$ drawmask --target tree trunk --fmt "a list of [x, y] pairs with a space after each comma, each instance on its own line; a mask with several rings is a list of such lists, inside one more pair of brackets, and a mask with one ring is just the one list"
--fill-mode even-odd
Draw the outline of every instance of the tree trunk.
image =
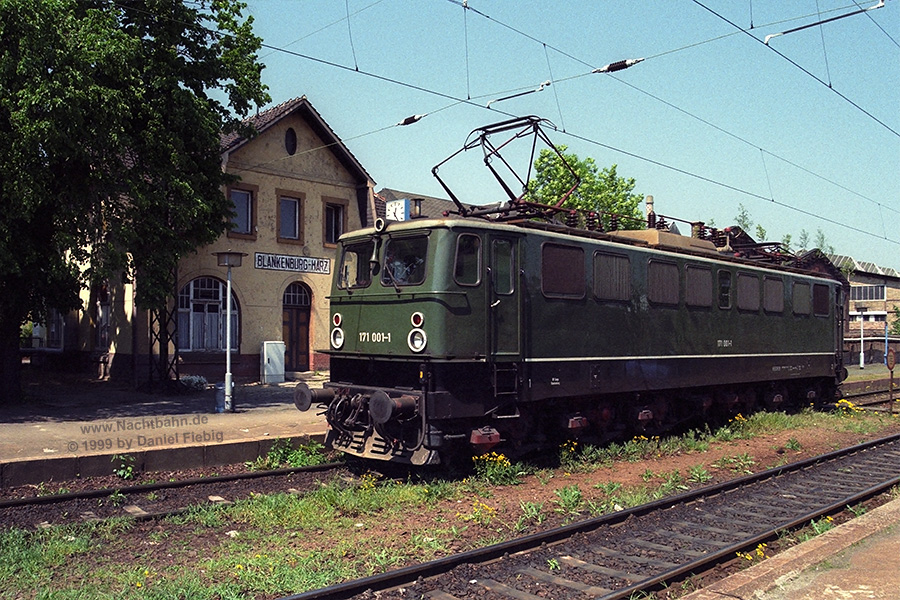
[[16, 325], [11, 327], [0, 319], [0, 404], [8, 404], [19, 401], [22, 397], [21, 390], [21, 364], [20, 339], [20, 327]]

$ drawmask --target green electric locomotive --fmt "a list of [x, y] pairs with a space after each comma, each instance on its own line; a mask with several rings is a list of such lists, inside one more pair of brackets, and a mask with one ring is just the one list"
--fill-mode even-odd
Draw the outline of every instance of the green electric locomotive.
[[679, 424], [719, 418], [743, 411], [830, 402], [845, 374], [842, 355], [847, 280], [818, 250], [799, 256], [765, 253], [737, 228], [710, 234], [698, 223], [690, 236], [677, 235], [651, 212], [646, 229], [601, 231], [594, 215], [586, 223], [541, 221], [547, 210], [516, 198], [494, 209], [459, 208], [458, 214], [388, 223], [342, 235], [331, 294], [330, 381], [319, 391], [299, 384], [294, 399], [300, 411], [320, 406], [328, 420], [327, 444], [351, 455], [421, 465], [438, 463], [455, 454], [478, 454], [494, 449], [511, 455], [577, 438], [599, 441], [638, 434], [657, 434]]
[[333, 447], [358, 456], [420, 464], [438, 463], [441, 455], [460, 451], [483, 452], [501, 445], [510, 453], [574, 437], [601, 439], [634, 432], [657, 433], [686, 420], [769, 407], [831, 400], [843, 374], [842, 341], [845, 282], [824, 256], [814, 251], [805, 258], [805, 269], [738, 259], [707, 241], [655, 229], [601, 233], [530, 221], [511, 224], [450, 217], [384, 224], [343, 236], [340, 243], [340, 257], [331, 295], [331, 379], [321, 391], [298, 387], [297, 402], [301, 411], [322, 403], [330, 427], [327, 441]]

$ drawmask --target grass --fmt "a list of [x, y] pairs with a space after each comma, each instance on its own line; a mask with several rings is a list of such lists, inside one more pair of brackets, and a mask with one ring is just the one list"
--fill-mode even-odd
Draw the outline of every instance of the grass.
[[[304, 495], [281, 494], [255, 495], [228, 505], [201, 505], [152, 526], [119, 519], [32, 531], [0, 530], [0, 599], [27, 598], [235, 598], [284, 595], [320, 587], [527, 533], [547, 524], [604, 514], [643, 504], [710, 480], [713, 468], [742, 472], [753, 468], [755, 459], [747, 454], [728, 455], [716, 462], [699, 460], [685, 472], [646, 469], [635, 486], [607, 480], [587, 487], [567, 478], [570, 473], [592, 471], [622, 462], [706, 451], [714, 444], [761, 435], [814, 427], [839, 431], [874, 432], [891, 418], [853, 411], [825, 414], [804, 411], [799, 414], [763, 413], [734, 419], [716, 430], [700, 430], [665, 438], [639, 436], [620, 443], [597, 447], [568, 442], [559, 448], [560, 469], [535, 469], [495, 454], [473, 460], [473, 476], [461, 481], [436, 480], [399, 482], [366, 472], [353, 480], [335, 479]], [[508, 508], [500, 504], [498, 486], [516, 485], [531, 475], [547, 490], [546, 501], [520, 500]], [[273, 468], [318, 452], [315, 448], [295, 449], [280, 441], [264, 458], [265, 467]], [[811, 533], [829, 526], [827, 519], [810, 525]], [[800, 450], [798, 439], [792, 436], [784, 446]], [[411, 515], [415, 515], [416, 527], [409, 529]]]

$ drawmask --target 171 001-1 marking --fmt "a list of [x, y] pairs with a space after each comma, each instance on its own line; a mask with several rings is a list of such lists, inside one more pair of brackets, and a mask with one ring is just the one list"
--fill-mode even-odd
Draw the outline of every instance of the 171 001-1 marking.
[[360, 342], [387, 343], [391, 342], [391, 332], [372, 332], [362, 331], [358, 333]]

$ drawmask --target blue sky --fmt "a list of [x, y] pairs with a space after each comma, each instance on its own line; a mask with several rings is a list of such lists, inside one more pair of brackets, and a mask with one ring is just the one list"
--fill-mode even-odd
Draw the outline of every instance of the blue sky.
[[[516, 115], [538, 115], [557, 125], [550, 138], [603, 167], [616, 164], [619, 175], [636, 179], [636, 193], [654, 195], [657, 212], [689, 220], [713, 220], [720, 228], [732, 224], [741, 203], [772, 240], [821, 230], [837, 252], [900, 270], [900, 0], [887, 0], [883, 7], [761, 42], [765, 36], [876, 5], [856, 0], [644, 0], [542, 2], [503, 0], [452, 0], [250, 0], [247, 11], [267, 47], [261, 53], [265, 79], [275, 104], [305, 94], [381, 187], [446, 197], [430, 169], [461, 147], [472, 129]], [[440, 172], [464, 203], [482, 204], [505, 199], [473, 150]], [[612, 74], [590, 74], [592, 69], [629, 57], [647, 60]], [[548, 79], [553, 83], [541, 91], [486, 106], [488, 101], [535, 88]], [[413, 114], [427, 114], [420, 122], [400, 128], [394, 125]]]

